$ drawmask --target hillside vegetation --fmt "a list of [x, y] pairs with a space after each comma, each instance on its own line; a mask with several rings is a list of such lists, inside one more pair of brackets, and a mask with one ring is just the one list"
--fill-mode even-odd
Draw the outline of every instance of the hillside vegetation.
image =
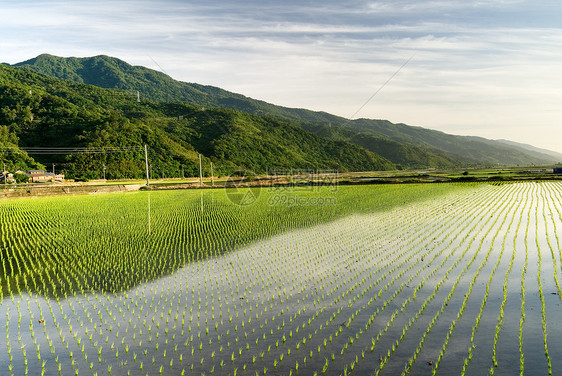
[[291, 122], [307, 131], [335, 141], [346, 141], [362, 147], [387, 159], [400, 167], [408, 168], [451, 167], [470, 166], [547, 164], [561, 161], [558, 154], [542, 150], [531, 150], [523, 145], [489, 140], [477, 137], [456, 136], [433, 130], [401, 124], [395, 124], [385, 120], [365, 119], [350, 120], [323, 112], [316, 112], [304, 109], [282, 107], [210, 86], [178, 81], [161, 72], [139, 66], [133, 66], [119, 59], [107, 56], [99, 56], [84, 58], [65, 58], [44, 54], [35, 58], [15, 65], [21, 69], [30, 70], [50, 76], [122, 91], [128, 96], [135, 97], [138, 90], [141, 97], [160, 102], [183, 102], [208, 108], [228, 108], [262, 116], [266, 115], [278, 119]]
[[[213, 161], [216, 174], [228, 174], [239, 169], [248, 169], [260, 174], [271, 168], [334, 169], [345, 171], [394, 169], [394, 165], [384, 158], [363, 148], [345, 141], [330, 140], [306, 131], [299, 126], [288, 121], [265, 116], [258, 116], [230, 109], [205, 108], [185, 103], [141, 101], [125, 92], [62, 80], [7, 66], [0, 66], [0, 124], [6, 136], [0, 139], [2, 147], [73, 147], [94, 148], [111, 147], [132, 148], [119, 153], [63, 155], [36, 155], [36, 160], [46, 164], [56, 163], [57, 169], [72, 178], [101, 178], [104, 164], [108, 178], [132, 178], [144, 175], [144, 156], [140, 146], [147, 144], [153, 177], [179, 177], [182, 170], [186, 176], [198, 174], [198, 153], [204, 156], [205, 174], [209, 174], [209, 162]], [[14, 154], [1, 153], [10, 170], [15, 168]], [[17, 166], [30, 168], [37, 166], [35, 161], [20, 153], [26, 159]]]

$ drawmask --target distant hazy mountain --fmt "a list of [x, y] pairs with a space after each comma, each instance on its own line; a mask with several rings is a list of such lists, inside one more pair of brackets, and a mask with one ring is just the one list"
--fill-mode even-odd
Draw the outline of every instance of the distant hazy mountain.
[[520, 143], [502, 139], [498, 139], [497, 142], [503, 143], [513, 147], [515, 147], [523, 150], [530, 155], [534, 155], [540, 158], [544, 155], [547, 155], [561, 163], [562, 163], [562, 153], [560, 153], [545, 149], [536, 147], [528, 144]]
[[105, 56], [99, 56], [84, 58], [64, 58], [44, 54], [14, 66], [53, 77], [122, 91], [131, 98], [135, 98], [138, 90], [141, 98], [159, 102], [184, 102], [207, 108], [228, 108], [256, 115], [276, 118], [293, 124], [324, 138], [339, 142], [352, 143], [379, 155], [400, 166], [407, 167], [448, 167], [473, 165], [522, 164], [546, 164], [560, 161], [556, 153], [535, 149], [524, 148], [519, 144], [489, 140], [477, 137], [456, 136], [433, 130], [401, 124], [395, 124], [385, 120], [359, 119], [353, 121], [323, 112], [316, 112], [303, 109], [287, 108], [226, 91], [215, 87], [177, 81], [163, 73], [143, 67], [130, 65], [116, 58]]

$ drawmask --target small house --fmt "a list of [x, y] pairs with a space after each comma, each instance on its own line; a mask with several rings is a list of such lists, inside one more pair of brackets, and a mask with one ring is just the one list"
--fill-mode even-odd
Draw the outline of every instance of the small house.
[[0, 175], [0, 182], [5, 183], [3, 182], [13, 181], [14, 179], [14, 175], [11, 173], [7, 171], [3, 171]]
[[30, 177], [30, 181], [34, 183], [60, 181], [64, 180], [64, 174], [58, 174], [47, 172], [43, 170], [31, 170], [26, 174]]

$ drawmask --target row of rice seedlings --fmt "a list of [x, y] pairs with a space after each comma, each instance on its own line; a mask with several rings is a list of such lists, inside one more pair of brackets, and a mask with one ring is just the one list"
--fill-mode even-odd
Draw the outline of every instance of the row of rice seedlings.
[[[558, 279], [557, 261], [554, 248], [551, 242], [550, 235], [548, 229], [548, 223], [550, 222], [547, 218], [547, 213], [545, 209], [548, 206], [548, 213], [551, 218], [554, 218], [554, 214], [551, 207], [552, 196], [548, 193], [552, 191], [550, 189], [546, 189], [548, 196], [548, 200], [545, 196], [545, 190], [541, 188], [541, 197], [543, 204], [542, 210], [542, 214], [545, 225], [545, 233], [547, 244], [549, 248], [552, 258], [553, 262], [553, 275], [557, 289], [557, 292], [560, 299], [562, 299], [562, 293]], [[557, 242], [558, 250], [559, 256], [561, 251], [558, 235], [556, 231], [556, 221], [552, 219], [553, 231], [554, 235]], [[558, 261], [562, 266], [562, 257]], [[545, 185], [544, 188], [550, 188], [550, 185]]]
[[6, 349], [9, 360], [8, 371], [10, 375], [13, 375], [13, 367], [14, 367], [12, 350], [11, 347], [9, 331], [10, 317], [10, 311], [9, 306], [6, 311], [6, 325], [5, 323], [6, 331]]
[[[468, 241], [462, 253], [463, 258], [472, 247], [472, 245], [476, 239], [480, 238], [480, 242], [463, 269], [460, 271], [447, 296], [443, 302], [440, 309], [436, 312], [426, 330], [422, 335], [422, 337], [413, 355], [406, 364], [402, 375], [409, 374], [423, 347], [426, 337], [430, 334], [433, 327], [439, 319], [440, 316], [444, 311], [455, 292], [460, 280], [478, 256], [486, 238], [497, 222], [504, 211], [508, 209], [508, 205], [502, 202], [499, 208], [489, 207], [490, 210], [494, 210], [497, 215], [491, 216], [486, 215], [487, 218], [484, 224], [480, 223], [482, 229], [478, 232], [469, 231], [473, 234]], [[477, 277], [489, 257], [492, 248], [490, 248], [484, 259], [479, 266], [472, 280], [461, 309], [463, 310], [467, 300], [470, 295], [472, 288]], [[481, 232], [495, 216], [495, 219], [483, 235]], [[457, 321], [453, 321], [450, 328], [454, 329]], [[452, 267], [447, 271], [446, 276], [452, 271]], [[504, 190], [500, 199], [507, 194]], [[448, 333], [447, 342], [450, 335]], [[468, 240], [465, 237], [464, 241]]]
[[521, 273], [521, 315], [519, 325], [519, 343], [520, 375], [523, 376], [524, 374], [524, 369], [523, 334], [523, 328], [525, 320], [525, 302], [526, 298], [525, 287], [525, 279], [527, 271], [528, 263], [529, 250], [528, 245], [528, 236], [530, 224], [530, 209], [528, 212], [528, 218], [526, 222], [526, 227], [524, 235], [525, 252], [525, 256], [524, 263]]
[[[541, 189], [540, 192], [542, 204], [542, 210], [541, 210], [545, 228], [544, 229], [545, 236], [548, 247], [550, 251], [553, 263], [554, 268], [553, 269], [553, 276], [557, 290], [558, 296], [562, 296], [562, 293], [558, 279], [558, 274], [556, 265], [557, 263], [556, 257], [553, 246], [552, 246], [548, 229], [548, 222], [546, 210], [547, 205], [546, 200], [543, 189]], [[550, 205], [548, 205], [549, 211], [552, 217], [552, 212], [550, 209]]]
[[[538, 204], [535, 207], [535, 244], [537, 248], [538, 257], [537, 278], [539, 289], [539, 296], [541, 301], [542, 309], [541, 307], [542, 324], [544, 343], [544, 352], [548, 365], [548, 369], [549, 375], [552, 375], [552, 367], [550, 357], [548, 350], [547, 339], [547, 333], [546, 310], [542, 285], [541, 271], [542, 269], [542, 254], [540, 245], [538, 239]], [[536, 197], [538, 201], [538, 194]]]
[[[509, 278], [514, 262], [516, 254], [516, 244], [522, 221], [526, 203], [525, 203], [518, 220], [513, 239], [513, 249], [509, 265], [505, 274], [503, 289], [503, 297], [500, 308], [500, 312], [498, 317], [498, 321], [496, 325], [494, 337], [494, 341], [492, 353], [492, 365], [490, 369], [490, 375], [494, 375], [494, 370], [498, 365], [496, 357], [496, 351], [499, 335], [502, 328], [504, 317], [504, 310], [508, 297], [508, 284]], [[507, 231], [502, 244], [502, 251], [505, 246]], [[520, 325], [520, 342], [522, 339], [522, 325]], [[526, 197], [530, 188], [528, 187], [523, 193]], [[465, 359], [465, 364], [462, 369], [466, 368], [466, 365], [469, 359]], [[522, 343], [520, 343], [520, 348], [521, 350]]]
[[[547, 191], [548, 195], [548, 204], [550, 216], [552, 217], [552, 222], [554, 230], [554, 234], [558, 250], [559, 262], [559, 266], [561, 273], [562, 271], [562, 248], [560, 244], [560, 238], [558, 235], [558, 229], [556, 225], [556, 221], [554, 212], [551, 207], [551, 203], [558, 216], [558, 221], [562, 223], [562, 211], [558, 206], [562, 200], [562, 196], [557, 188], [559, 187], [559, 184], [549, 183]], [[559, 298], [562, 299], [562, 296], [559, 292]]]
[[[562, 223], [562, 211], [557, 204], [560, 204], [562, 201], [562, 195], [560, 191], [560, 183], [555, 184], [550, 182], [548, 186], [549, 187], [548, 191], [549, 199], [549, 205], [551, 202], [558, 215], [558, 221]], [[560, 238], [558, 235], [556, 224], [556, 220], [554, 220], [554, 213], [551, 212], [552, 217], [553, 215], [554, 235], [556, 238], [556, 243], [558, 247], [558, 252], [560, 263], [560, 270], [562, 273], [562, 248], [560, 245]], [[559, 297], [562, 299], [562, 296]]]

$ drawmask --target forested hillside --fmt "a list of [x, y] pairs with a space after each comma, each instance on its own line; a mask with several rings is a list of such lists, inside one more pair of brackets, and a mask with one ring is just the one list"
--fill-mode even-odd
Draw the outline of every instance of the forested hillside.
[[[184, 103], [155, 102], [146, 100], [139, 101], [126, 92], [66, 81], [7, 66], [0, 66], [0, 124], [2, 128], [0, 146], [16, 150], [16, 154], [3, 152], [0, 156], [10, 170], [22, 167], [32, 168], [39, 166], [23, 153], [18, 153], [16, 147], [58, 147], [94, 149], [108, 147], [121, 148], [119, 153], [46, 154], [33, 155], [38, 162], [50, 165], [55, 162], [58, 171], [66, 173], [68, 177], [91, 179], [101, 177], [105, 165], [107, 178], [126, 178], [141, 177], [144, 173], [144, 159], [141, 145], [148, 144], [152, 176], [157, 177], [174, 177], [182, 174], [194, 176], [198, 170], [198, 153], [203, 155], [206, 174], [209, 174], [209, 162], [214, 162], [216, 174], [228, 174], [238, 169], [248, 169], [260, 174], [271, 168], [336, 169], [341, 171], [360, 170], [382, 170], [395, 168], [391, 162], [363, 148], [345, 141], [329, 140], [304, 130], [291, 122], [266, 116], [258, 116], [230, 109], [208, 109]], [[23, 160], [16, 163], [15, 156]]]
[[360, 146], [389, 160], [400, 167], [409, 168], [480, 166], [504, 164], [539, 164], [559, 162], [559, 158], [547, 151], [531, 150], [518, 144], [495, 141], [477, 137], [456, 136], [433, 130], [376, 119], [360, 119], [350, 120], [323, 112], [317, 112], [304, 109], [282, 107], [227, 91], [216, 87], [178, 81], [161, 72], [139, 66], [133, 66], [117, 58], [102, 55], [84, 58], [65, 58], [44, 54], [16, 65], [19, 69], [33, 71], [46, 75], [76, 82], [90, 84], [105, 88], [117, 89], [129, 98], [136, 98], [138, 91], [142, 100], [147, 99], [158, 102], [182, 102], [207, 108], [227, 108], [290, 122], [296, 126], [320, 136], [339, 142], [344, 141]]

